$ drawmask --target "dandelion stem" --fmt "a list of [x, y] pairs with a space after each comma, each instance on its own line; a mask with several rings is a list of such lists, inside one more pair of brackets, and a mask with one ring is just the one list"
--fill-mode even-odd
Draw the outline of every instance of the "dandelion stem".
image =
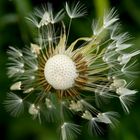
[[26, 100], [32, 93], [33, 92], [30, 93], [21, 100]]
[[110, 39], [107, 40], [98, 46], [103, 46], [104, 45], [110, 41], [112, 40]]
[[69, 23], [67, 35], [66, 43], [66, 45], [69, 37], [69, 35], [71, 26], [72, 20], [72, 18], [70, 18], [70, 22]]

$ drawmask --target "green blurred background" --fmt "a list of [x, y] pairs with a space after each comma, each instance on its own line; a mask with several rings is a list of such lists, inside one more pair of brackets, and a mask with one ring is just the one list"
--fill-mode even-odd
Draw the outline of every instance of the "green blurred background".
[[[0, 140], [58, 140], [58, 136], [56, 134], [56, 126], [50, 123], [40, 125], [37, 121], [33, 121], [29, 116], [25, 114], [18, 118], [13, 118], [4, 110], [3, 103], [7, 92], [8, 92], [11, 81], [7, 78], [6, 73], [6, 63], [7, 59], [6, 52], [9, 45], [21, 48], [25, 46], [26, 43], [28, 46], [33, 39], [33, 30], [31, 26], [27, 23], [25, 18], [28, 14], [32, 12], [34, 7], [41, 7], [41, 5], [47, 3], [47, 0], [0, 0]], [[71, 34], [70, 39], [72, 40], [76, 38], [80, 35], [81, 36], [91, 35], [91, 30], [90, 26], [93, 18], [101, 18], [103, 14], [104, 9], [107, 9], [111, 7], [115, 7], [118, 11], [123, 30], [128, 32], [134, 37], [132, 42], [135, 44], [133, 49], [140, 49], [140, 0], [83, 0], [79, 0], [86, 5], [88, 12], [89, 16], [82, 19], [75, 20], [72, 25], [72, 30], [73, 34]], [[107, 131], [104, 135], [100, 136], [91, 136], [90, 137], [88, 133], [84, 133], [76, 139], [83, 140], [139, 140], [140, 138], [140, 96], [138, 93], [136, 96], [136, 100], [131, 109], [131, 113], [128, 115], [124, 114], [122, 110], [120, 110], [121, 117], [119, 125], [115, 129]], [[64, 0], [49, 0], [53, 5], [56, 12], [64, 6]], [[140, 91], [140, 76], [139, 74], [135, 80], [135, 84], [134, 87]], [[140, 62], [140, 56], [137, 56], [138, 62]], [[139, 63], [137, 67], [139, 69], [140, 65]], [[73, 2], [72, 0], [68, 2]]]

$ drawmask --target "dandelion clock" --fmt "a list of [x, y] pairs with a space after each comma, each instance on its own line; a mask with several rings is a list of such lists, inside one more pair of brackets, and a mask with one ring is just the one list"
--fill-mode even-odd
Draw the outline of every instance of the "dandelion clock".
[[[64, 9], [55, 14], [50, 3], [49, 3], [41, 9], [43, 10], [35, 9], [34, 14], [26, 18], [36, 27], [37, 33], [37, 38], [34, 43], [32, 42], [30, 46], [23, 48], [23, 50], [10, 46], [7, 52], [8, 56], [7, 73], [9, 77], [13, 80], [13, 84], [11, 86], [5, 102], [5, 106], [8, 112], [13, 116], [19, 116], [25, 110], [35, 119], [42, 123], [44, 118], [48, 121], [57, 122], [60, 132], [62, 140], [70, 140], [75, 139], [77, 135], [81, 134], [82, 120], [88, 123], [89, 132], [102, 133], [102, 124], [112, 127], [114, 127], [118, 121], [119, 114], [115, 112], [116, 108], [113, 110], [106, 110], [103, 103], [111, 105], [111, 102], [105, 102], [115, 98], [120, 104], [125, 112], [129, 114], [129, 108], [137, 91], [131, 88], [130, 86], [133, 79], [127, 80], [133, 77], [134, 72], [130, 71], [135, 65], [134, 57], [140, 53], [140, 50], [136, 50], [130, 51], [133, 45], [128, 43], [130, 37], [128, 33], [119, 33], [120, 26], [118, 22], [119, 18], [115, 9], [111, 9], [110, 11], [106, 11], [102, 19], [96, 22], [94, 19], [91, 26], [92, 34], [88, 36], [81, 37], [70, 43], [69, 38], [71, 34], [70, 29], [72, 21], [76, 18], [87, 16], [86, 8], [79, 2], [69, 5], [66, 1]], [[69, 19], [69, 25], [65, 24], [63, 17], [68, 15]], [[74, 120], [75, 116], [81, 119], [78, 122]]]

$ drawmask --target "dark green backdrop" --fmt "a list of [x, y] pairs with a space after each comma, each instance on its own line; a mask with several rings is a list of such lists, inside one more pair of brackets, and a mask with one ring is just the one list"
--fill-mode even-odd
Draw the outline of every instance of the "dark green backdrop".
[[[9, 45], [15, 46], [21, 48], [26, 44], [28, 45], [32, 40], [33, 36], [32, 27], [25, 22], [25, 17], [32, 11], [34, 7], [41, 7], [41, 4], [47, 3], [49, 1], [41, 0], [0, 0], [0, 139], [3, 140], [58, 140], [56, 133], [55, 125], [49, 124], [43, 125], [39, 125], [38, 122], [34, 121], [28, 116], [26, 114], [18, 118], [13, 118], [5, 111], [3, 106], [3, 102], [8, 91], [11, 81], [9, 81], [6, 75], [6, 63], [7, 59], [6, 52]], [[118, 11], [123, 28], [123, 30], [128, 32], [134, 37], [133, 41], [134, 45], [135, 43], [134, 48], [140, 49], [140, 0], [81, 0], [87, 7], [88, 12], [89, 16], [83, 19], [77, 20], [72, 24], [72, 28], [73, 36], [71, 36], [71, 40], [75, 38], [79, 35], [87, 36], [91, 34], [90, 25], [93, 18], [100, 18], [103, 14], [103, 10], [111, 7], [115, 7]], [[87, 134], [83, 134], [79, 139], [80, 140], [125, 140], [140, 140], [140, 97], [139, 92], [136, 96], [136, 100], [131, 109], [131, 113], [128, 115], [124, 114], [121, 110], [121, 115], [120, 122], [117, 128], [113, 130], [110, 130], [104, 134], [106, 135], [95, 137], [96, 136], [91, 137]], [[51, 4], [52, 2], [55, 10], [59, 10], [64, 4], [64, 0], [50, 0]], [[135, 80], [135, 84], [134, 87], [140, 91], [140, 76], [139, 74]], [[140, 62], [140, 56], [137, 56], [138, 62]], [[136, 67], [140, 70], [140, 64]], [[73, 2], [72, 0], [69, 2]], [[87, 28], [84, 27], [87, 26]]]

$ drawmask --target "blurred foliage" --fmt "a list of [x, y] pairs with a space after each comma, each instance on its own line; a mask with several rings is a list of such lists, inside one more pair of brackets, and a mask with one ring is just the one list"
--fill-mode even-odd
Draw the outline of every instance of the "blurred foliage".
[[[36, 140], [57, 140], [56, 129], [55, 124], [48, 123], [40, 125], [38, 122], [34, 121], [28, 116], [24, 115], [18, 118], [13, 118], [4, 110], [3, 103], [4, 100], [9, 88], [10, 82], [6, 75], [6, 65], [7, 57], [6, 52], [9, 45], [21, 47], [24, 47], [25, 44], [30, 44], [29, 40], [33, 41], [33, 34], [31, 25], [27, 24], [25, 17], [29, 15], [34, 7], [41, 7], [41, 5], [46, 3], [49, 1], [41, 0], [0, 0], [0, 130], [1, 128], [0, 135], [0, 139], [3, 140], [31, 140], [29, 139]], [[104, 10], [112, 7], [116, 7], [120, 16], [121, 22], [123, 26], [123, 30], [128, 32], [134, 37], [133, 41], [134, 45], [134, 49], [140, 49], [140, 0], [85, 0], [87, 1], [81, 0], [87, 7], [88, 12], [89, 16], [82, 19], [75, 20], [72, 24], [72, 29], [73, 35], [70, 36], [72, 40], [76, 38], [79, 34], [85, 36], [91, 34], [90, 26], [93, 18], [99, 18], [103, 16]], [[118, 140], [140, 140], [140, 122], [139, 124], [140, 111], [139, 107], [140, 103], [140, 95], [137, 93], [136, 101], [132, 107], [130, 115], [125, 115], [122, 110], [119, 126], [113, 130], [108, 130], [104, 135], [100, 136], [89, 136], [89, 134], [83, 134], [78, 138], [81, 140], [88, 140], [92, 139], [97, 140], [113, 140], [111, 139]], [[64, 6], [64, 0], [49, 0], [53, 5], [55, 10], [60, 9], [60, 7]], [[140, 83], [139, 85], [140, 78], [139, 74], [135, 80], [135, 83], [134, 87], [140, 91]], [[140, 61], [140, 57], [138, 57], [138, 61]], [[138, 69], [140, 66], [140, 64], [138, 64]], [[116, 105], [112, 103], [113, 107]], [[82, 129], [87, 129], [86, 127]]]

